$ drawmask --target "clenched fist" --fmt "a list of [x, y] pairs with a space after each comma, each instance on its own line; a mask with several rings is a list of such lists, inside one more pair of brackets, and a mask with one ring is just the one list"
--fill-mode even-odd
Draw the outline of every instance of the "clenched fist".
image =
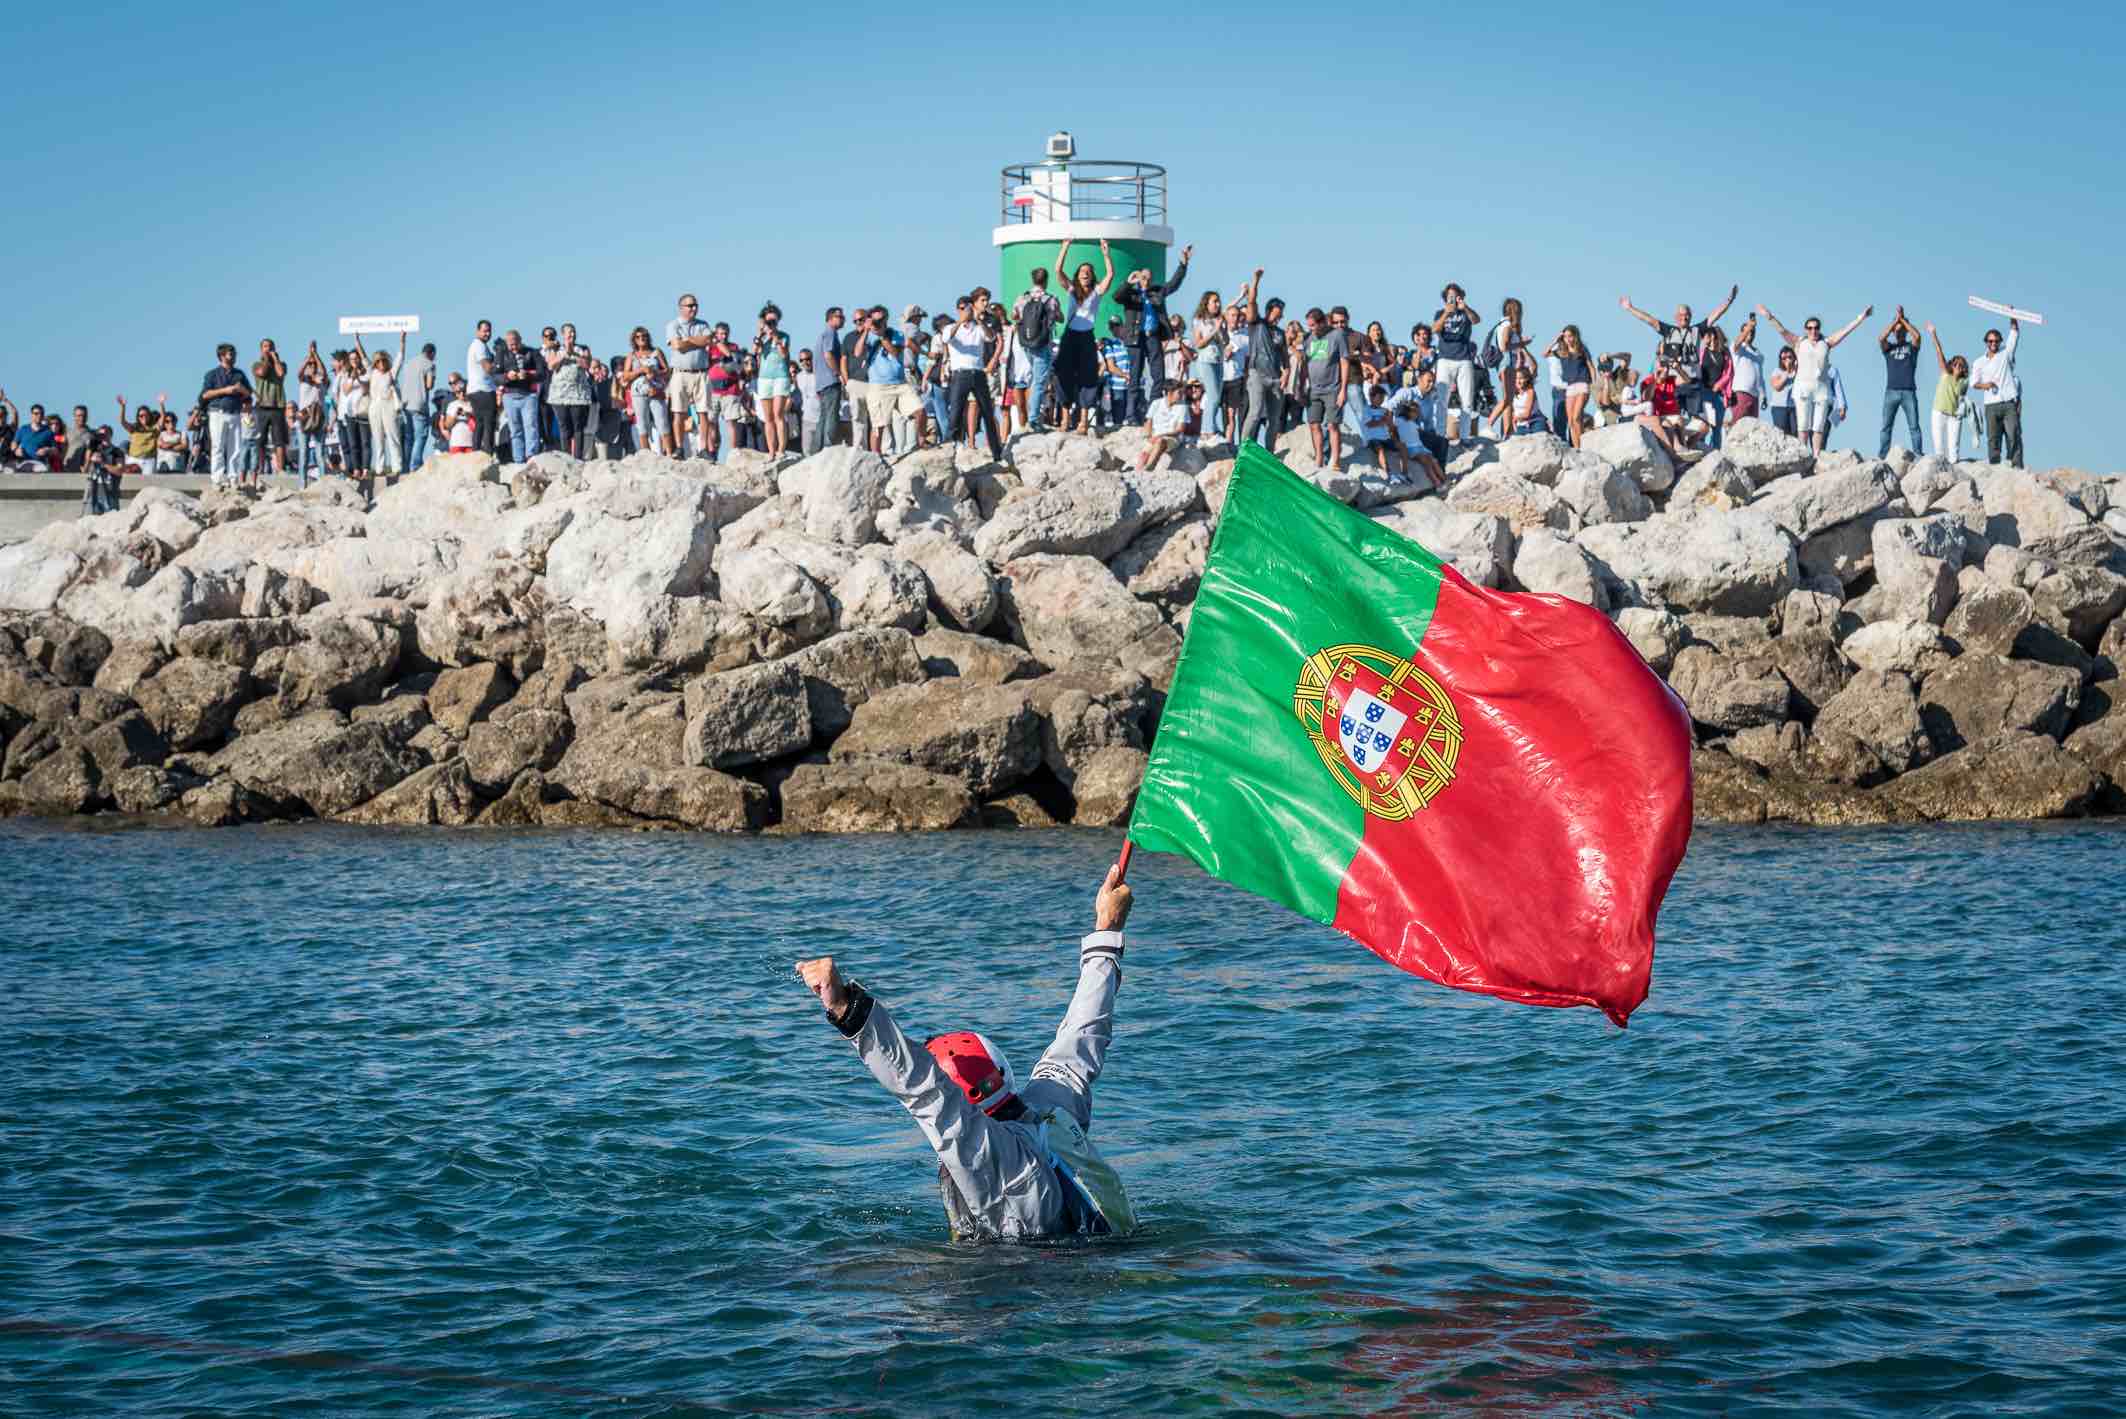
[[796, 962], [797, 972], [808, 988], [815, 993], [829, 1014], [838, 1015], [846, 1008], [849, 999], [846, 981], [831, 956]]

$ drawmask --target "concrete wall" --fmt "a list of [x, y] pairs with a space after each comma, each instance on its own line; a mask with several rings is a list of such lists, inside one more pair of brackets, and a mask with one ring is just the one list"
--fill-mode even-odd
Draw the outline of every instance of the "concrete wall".
[[[27, 540], [49, 524], [77, 519], [83, 512], [86, 478], [77, 474], [0, 474], [0, 546]], [[165, 487], [194, 496], [203, 494], [211, 484], [206, 476], [152, 475], [124, 477], [121, 481], [121, 504], [129, 503], [146, 486]], [[293, 477], [276, 479], [268, 475], [263, 481], [270, 486], [297, 486]]]

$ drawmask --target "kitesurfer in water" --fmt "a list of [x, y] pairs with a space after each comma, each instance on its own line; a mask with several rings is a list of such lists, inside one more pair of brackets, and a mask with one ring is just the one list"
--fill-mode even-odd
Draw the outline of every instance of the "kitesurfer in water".
[[1092, 1091], [1109, 1047], [1131, 893], [1119, 864], [1110, 869], [1095, 901], [1095, 930], [1081, 941], [1077, 988], [1057, 1035], [1022, 1089], [1002, 1051], [979, 1033], [964, 1030], [932, 1037], [918, 1048], [884, 1005], [839, 971], [832, 956], [802, 961], [796, 969], [875, 1078], [904, 1105], [940, 1160], [940, 1189], [951, 1228], [957, 1237], [1026, 1240], [1130, 1231], [1135, 1221], [1119, 1180], [1089, 1141]]

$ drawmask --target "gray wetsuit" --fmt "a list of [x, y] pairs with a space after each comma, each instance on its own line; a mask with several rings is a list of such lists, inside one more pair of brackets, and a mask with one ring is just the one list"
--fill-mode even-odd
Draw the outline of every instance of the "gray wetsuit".
[[1054, 1040], [1017, 1094], [1029, 1116], [1026, 1120], [996, 1120], [971, 1103], [920, 1042], [909, 1039], [887, 1009], [859, 986], [838, 1025], [875, 1078], [902, 1103], [940, 1159], [940, 1182], [948, 1217], [956, 1236], [1025, 1241], [1097, 1229], [1096, 1216], [1056, 1172], [1039, 1140], [1037, 1118], [1054, 1111], [1067, 1114], [1090, 1132], [1092, 1089], [1110, 1043], [1123, 940], [1121, 932], [1101, 931], [1082, 938], [1078, 987]]

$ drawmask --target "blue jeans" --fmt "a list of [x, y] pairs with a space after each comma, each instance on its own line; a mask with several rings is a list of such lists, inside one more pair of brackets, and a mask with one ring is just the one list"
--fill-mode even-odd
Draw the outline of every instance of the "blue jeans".
[[1049, 347], [1038, 353], [1029, 352], [1026, 361], [1029, 373], [1027, 406], [1029, 419], [1036, 427], [1043, 424], [1043, 406], [1054, 365], [1053, 347]]
[[425, 408], [417, 409], [403, 408], [400, 416], [402, 449], [406, 469], [410, 471], [422, 467], [430, 441], [432, 425]]
[[1204, 419], [1209, 433], [1223, 436], [1223, 371], [1214, 349], [1198, 353], [1202, 356], [1193, 367], [1204, 386]]
[[933, 422], [940, 442], [950, 444], [953, 440], [950, 424], [950, 417], [947, 407], [945, 391], [937, 386], [925, 384], [924, 404]]
[[1718, 450], [1722, 445], [1722, 434], [1725, 409], [1724, 402], [1717, 389], [1698, 385], [1692, 389], [1689, 400], [1682, 403], [1685, 414], [1700, 414], [1709, 426], [1704, 445], [1709, 450]]
[[1908, 421], [1911, 451], [1916, 455], [1923, 453], [1916, 390], [1886, 389], [1884, 396], [1878, 457], [1886, 456], [1892, 442], [1896, 415], [1901, 410]]
[[539, 405], [537, 395], [530, 393], [506, 393], [503, 397], [504, 417], [514, 448], [514, 460], [521, 463], [527, 461], [542, 449], [539, 425]]
[[298, 432], [297, 436], [300, 442], [298, 454], [298, 468], [299, 486], [306, 487], [311, 477], [311, 469], [314, 464], [318, 478], [324, 476], [327, 470], [326, 432], [321, 429], [315, 432]]

